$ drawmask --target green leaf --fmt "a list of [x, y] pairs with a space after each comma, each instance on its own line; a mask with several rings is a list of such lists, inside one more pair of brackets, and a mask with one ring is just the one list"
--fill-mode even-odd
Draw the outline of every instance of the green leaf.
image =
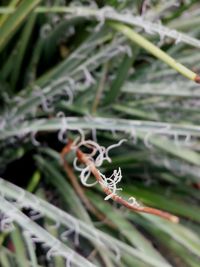
[[0, 37], [1, 35], [0, 42], [0, 51], [2, 51], [2, 50], [19, 27], [22, 23], [28, 16], [33, 9], [42, 1], [40, 0], [29, 1], [25, 0], [20, 3], [20, 4], [16, 9], [14, 13], [15, 14], [10, 14], [6, 21], [4, 23], [0, 30]]
[[130, 51], [132, 52], [132, 55], [125, 55], [122, 60], [121, 63], [118, 68], [118, 72], [116, 73], [116, 77], [112, 83], [109, 90], [106, 94], [104, 101], [104, 105], [108, 105], [111, 103], [115, 102], [120, 93], [121, 88], [128, 75], [128, 72], [134, 61], [137, 55], [139, 50], [138, 47], [134, 47], [134, 50], [133, 47]]

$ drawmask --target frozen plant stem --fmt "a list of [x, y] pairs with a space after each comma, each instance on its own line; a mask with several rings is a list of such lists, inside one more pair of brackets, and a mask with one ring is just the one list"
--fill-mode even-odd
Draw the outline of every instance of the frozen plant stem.
[[[138, 212], [142, 212], [152, 214], [161, 217], [170, 221], [174, 223], [178, 223], [179, 222], [179, 218], [167, 212], [162, 211], [158, 209], [153, 208], [144, 206], [137, 206], [130, 203], [121, 197], [114, 193], [107, 187], [106, 187], [104, 182], [100, 174], [100, 173], [93, 162], [89, 159], [87, 155], [82, 152], [78, 147], [76, 150], [76, 154], [79, 161], [87, 166], [98, 182], [102, 188], [106, 195], [113, 199], [116, 202], [124, 206], [133, 211]], [[72, 140], [69, 140], [68, 144], [66, 146], [62, 151], [62, 155], [69, 153], [71, 151], [73, 144]]]
[[122, 33], [131, 40], [139, 46], [141, 47], [156, 57], [161, 60], [180, 73], [187, 78], [194, 81], [198, 83], [200, 83], [200, 76], [195, 73], [177, 61], [166, 53], [149, 41], [133, 30], [129, 27], [123, 24], [115, 22], [108, 22], [109, 26]]

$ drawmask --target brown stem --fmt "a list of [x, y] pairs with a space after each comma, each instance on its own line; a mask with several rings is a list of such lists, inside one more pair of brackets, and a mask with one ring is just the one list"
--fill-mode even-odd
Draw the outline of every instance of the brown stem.
[[[88, 166], [91, 172], [94, 176], [102, 188], [106, 195], [109, 195], [115, 202], [119, 203], [124, 206], [133, 211], [138, 212], [142, 212], [155, 215], [161, 217], [170, 221], [174, 223], [178, 223], [179, 222], [179, 218], [167, 212], [161, 210], [146, 206], [135, 206], [116, 194], [113, 194], [113, 193], [109, 188], [104, 185], [104, 182], [98, 170], [93, 162], [79, 149], [78, 150], [77, 148], [76, 153], [78, 160], [87, 166]], [[96, 207], [91, 207], [92, 204], [89, 201], [89, 206], [88, 204], [88, 200], [85, 195], [84, 192], [78, 183], [75, 178], [76, 178], [72, 171], [70, 173], [69, 169], [66, 164], [65, 159], [65, 155], [71, 151], [72, 146], [73, 142], [70, 139], [68, 143], [61, 152], [61, 156], [63, 160], [64, 167], [71, 181], [80, 197], [83, 201], [91, 210], [91, 211]]]
[[195, 80], [196, 83], [200, 83], [200, 76], [198, 75], [196, 75]]
[[77, 180], [77, 178], [73, 171], [73, 170], [70, 165], [69, 165], [65, 159], [65, 155], [71, 151], [71, 147], [73, 142], [70, 140], [66, 146], [65, 146], [61, 152], [61, 157], [63, 162], [63, 166], [66, 173], [71, 182], [71, 183], [81, 200], [85, 205], [87, 209], [95, 215], [99, 220], [104, 222], [108, 225], [113, 228], [114, 226], [112, 222], [106, 218], [107, 217], [95, 208], [95, 207], [89, 200], [86, 196], [84, 191], [80, 185]]
[[149, 207], [141, 206], [138, 207], [133, 205], [121, 197], [116, 194], [113, 194], [111, 190], [105, 186], [102, 178], [98, 170], [92, 161], [79, 149], [78, 148], [76, 152], [78, 160], [88, 166], [90, 170], [96, 179], [99, 183], [106, 195], [110, 195], [110, 196], [114, 201], [119, 203], [131, 210], [138, 212], [142, 212], [151, 214], [156, 215], [160, 217], [164, 218], [172, 222], [177, 223], [179, 222], [179, 218], [167, 212], [161, 211], [161, 210]]

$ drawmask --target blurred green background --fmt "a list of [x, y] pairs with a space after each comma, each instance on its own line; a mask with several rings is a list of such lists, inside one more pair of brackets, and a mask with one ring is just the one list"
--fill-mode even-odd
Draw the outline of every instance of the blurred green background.
[[[91, 1], [69, 1], [14, 0], [0, 2], [0, 177], [0, 265], [4, 267], [51, 266], [62, 267], [66, 266], [139, 267], [170, 267], [199, 267], [200, 257], [200, 193], [200, 128], [199, 123], [200, 85], [186, 78], [134, 42], [128, 39], [109, 25], [110, 21], [128, 26], [177, 61], [196, 73], [200, 73], [200, 2], [195, 0], [163, 1], [131, 1], [127, 0]], [[179, 225], [152, 215], [132, 212], [110, 200], [106, 201], [100, 186], [86, 187], [80, 183], [79, 174], [73, 167], [74, 153], [70, 153], [66, 158], [75, 180], [84, 195], [84, 199], [78, 194], [73, 182], [63, 168], [60, 153], [69, 138], [77, 139], [83, 132], [86, 139], [96, 141], [99, 145], [107, 147], [125, 138], [128, 140], [108, 153], [112, 162], [105, 162], [99, 169], [107, 176], [120, 167], [123, 177], [119, 187], [123, 189], [119, 194], [126, 199], [132, 196], [140, 203], [172, 213], [180, 218]]]

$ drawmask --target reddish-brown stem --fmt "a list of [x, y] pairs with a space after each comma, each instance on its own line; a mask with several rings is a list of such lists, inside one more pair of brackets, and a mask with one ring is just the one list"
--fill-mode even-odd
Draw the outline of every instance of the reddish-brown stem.
[[161, 210], [145, 206], [138, 206], [140, 207], [135, 206], [116, 194], [113, 194], [111, 190], [105, 186], [102, 178], [98, 170], [92, 161], [79, 149], [78, 148], [76, 152], [78, 160], [88, 166], [90, 169], [90, 170], [96, 179], [99, 183], [106, 195], [110, 195], [110, 196], [114, 201], [119, 203], [131, 210], [138, 212], [142, 212], [151, 214], [156, 215], [160, 217], [164, 218], [171, 221], [172, 222], [177, 223], [179, 222], [179, 218], [167, 212], [161, 211]]
[[[115, 194], [107, 187], [106, 187], [104, 182], [100, 174], [100, 173], [93, 162], [79, 149], [78, 150], [77, 148], [76, 153], [78, 160], [87, 166], [88, 166], [91, 172], [94, 176], [102, 188], [106, 195], [109, 195], [115, 202], [119, 203], [124, 206], [133, 211], [138, 212], [142, 212], [155, 215], [161, 217], [170, 221], [174, 223], [178, 223], [179, 222], [179, 218], [167, 212], [154, 208], [146, 206], [137, 206], [130, 203], [121, 197], [116, 194]], [[77, 187], [77, 183], [74, 182], [74, 177], [67, 166], [64, 159], [65, 155], [71, 151], [72, 145], [74, 143], [70, 139], [68, 143], [61, 152], [61, 156], [64, 162], [63, 163], [66, 171], [70, 177], [71, 180], [78, 193], [84, 202], [88, 205], [88, 201], [86, 201], [84, 193], [81, 188], [81, 192], [78, 184], [78, 186]]]
[[200, 83], [200, 75], [196, 75], [195, 80], [196, 83]]
[[74, 142], [70, 139], [69, 139], [67, 144], [62, 150], [60, 154], [63, 161], [65, 159], [65, 155], [69, 153], [71, 150], [73, 143]]
[[96, 209], [94, 205], [90, 202], [88, 198], [87, 198], [83, 189], [80, 185], [77, 180], [77, 178], [73, 171], [73, 170], [70, 165], [69, 165], [65, 159], [65, 155], [71, 151], [71, 147], [73, 143], [71, 140], [70, 140], [66, 146], [65, 146], [61, 152], [61, 156], [63, 165], [63, 167], [69, 179], [70, 179], [71, 183], [81, 200], [85, 205], [87, 209], [95, 215], [99, 220], [104, 222], [111, 227], [114, 227], [113, 223], [109, 220], [106, 217], [106, 216]]

